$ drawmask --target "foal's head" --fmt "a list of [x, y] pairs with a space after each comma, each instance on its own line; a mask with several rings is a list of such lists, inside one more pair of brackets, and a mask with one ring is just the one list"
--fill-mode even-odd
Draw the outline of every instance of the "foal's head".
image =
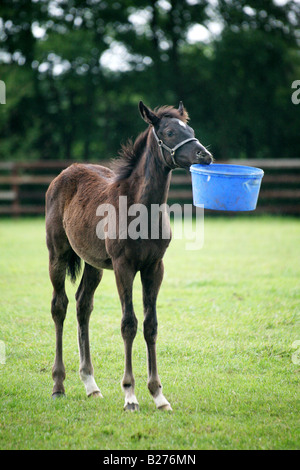
[[187, 123], [188, 115], [181, 101], [178, 109], [171, 107], [164, 107], [160, 108], [156, 111], [151, 110], [140, 101], [139, 108], [142, 118], [153, 127], [152, 131], [158, 146], [160, 147], [160, 154], [165, 164], [171, 168], [179, 167], [188, 169], [191, 165], [196, 163], [205, 164], [210, 164], [213, 160], [211, 153], [195, 138], [195, 132]]

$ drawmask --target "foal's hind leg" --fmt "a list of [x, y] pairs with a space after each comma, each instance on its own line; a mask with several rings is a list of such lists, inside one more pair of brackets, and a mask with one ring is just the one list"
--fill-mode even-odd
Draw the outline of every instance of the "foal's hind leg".
[[77, 307], [78, 333], [78, 337], [80, 360], [80, 377], [85, 386], [87, 395], [90, 396], [92, 395], [102, 397], [100, 390], [97, 385], [94, 378], [93, 368], [90, 355], [89, 336], [89, 321], [91, 313], [93, 309], [93, 301], [94, 293], [101, 280], [103, 272], [102, 270], [97, 270], [85, 262], [85, 269], [78, 289], [76, 293]]
[[172, 411], [171, 406], [165, 397], [162, 392], [162, 385], [158, 375], [156, 357], [157, 318], [156, 309], [156, 300], [163, 276], [163, 262], [161, 260], [142, 270], [141, 271], [141, 277], [143, 288], [144, 316], [144, 337], [147, 345], [148, 361], [148, 388], [158, 409]]
[[49, 263], [49, 270], [50, 278], [54, 288], [51, 308], [52, 317], [55, 324], [56, 336], [56, 348], [55, 361], [52, 370], [52, 375], [54, 382], [53, 392], [52, 394], [53, 398], [64, 394], [65, 392], [63, 384], [65, 377], [65, 368], [63, 362], [62, 340], [63, 334], [63, 325], [67, 311], [68, 299], [65, 292], [65, 279], [67, 262], [65, 257], [57, 257], [50, 254]]

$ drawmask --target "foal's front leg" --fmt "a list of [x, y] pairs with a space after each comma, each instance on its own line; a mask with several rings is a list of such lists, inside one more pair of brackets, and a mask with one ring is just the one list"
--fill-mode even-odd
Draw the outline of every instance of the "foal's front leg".
[[126, 261], [119, 259], [113, 263], [117, 286], [122, 308], [121, 333], [124, 341], [125, 357], [125, 366], [124, 375], [121, 383], [125, 396], [124, 411], [134, 411], [139, 410], [139, 405], [136, 397], [134, 391], [135, 382], [132, 369], [132, 347], [134, 339], [136, 335], [138, 322], [134, 312], [132, 301], [132, 292], [133, 282], [136, 272]]
[[78, 289], [76, 293], [77, 307], [78, 333], [78, 338], [80, 361], [80, 376], [85, 386], [87, 395], [92, 396], [103, 397], [95, 381], [93, 367], [90, 354], [89, 333], [89, 321], [91, 313], [93, 309], [93, 301], [94, 293], [101, 280], [103, 272], [102, 270], [97, 270], [85, 262], [85, 269]]
[[158, 293], [163, 277], [163, 273], [164, 269], [162, 260], [159, 260], [151, 265], [151, 266], [141, 271], [141, 278], [143, 286], [144, 318], [144, 337], [147, 345], [148, 361], [148, 388], [153, 398], [157, 408], [161, 410], [172, 411], [171, 405], [162, 393], [162, 385], [158, 375], [156, 357], [157, 320], [156, 307], [156, 302]]

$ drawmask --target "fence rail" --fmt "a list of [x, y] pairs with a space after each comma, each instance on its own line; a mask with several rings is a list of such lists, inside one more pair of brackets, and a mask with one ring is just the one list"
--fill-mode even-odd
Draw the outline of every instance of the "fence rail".
[[[44, 203], [46, 191], [51, 181], [65, 168], [74, 162], [68, 161], [39, 161], [35, 162], [0, 162], [0, 215], [9, 215], [18, 216], [24, 214], [44, 214], [45, 208]], [[265, 173], [262, 183], [258, 204], [256, 212], [260, 213], [300, 215], [300, 159], [274, 159], [272, 160], [230, 160], [225, 163], [261, 167]], [[192, 203], [191, 174], [182, 170], [173, 171], [169, 195], [169, 202]], [[100, 162], [104, 165], [109, 165], [109, 162]], [[223, 216], [229, 213], [222, 212]]]

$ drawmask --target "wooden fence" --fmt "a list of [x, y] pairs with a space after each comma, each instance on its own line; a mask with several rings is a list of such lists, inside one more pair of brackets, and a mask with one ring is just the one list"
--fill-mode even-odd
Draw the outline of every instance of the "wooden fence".
[[[45, 209], [44, 202], [46, 190], [53, 178], [62, 170], [73, 162], [67, 161], [40, 161], [22, 163], [0, 162], [0, 215], [6, 215], [19, 216], [25, 214], [44, 214]], [[255, 166], [263, 169], [265, 173], [262, 184], [256, 213], [264, 213], [290, 215], [300, 215], [300, 159], [274, 159], [272, 160], [231, 160], [225, 163]], [[191, 174], [182, 170], [177, 170], [173, 172], [168, 202], [170, 204], [174, 202], [185, 203], [192, 203]], [[231, 213], [226, 212], [206, 211], [209, 213], [226, 215]], [[108, 162], [101, 162], [101, 164], [108, 164]]]

